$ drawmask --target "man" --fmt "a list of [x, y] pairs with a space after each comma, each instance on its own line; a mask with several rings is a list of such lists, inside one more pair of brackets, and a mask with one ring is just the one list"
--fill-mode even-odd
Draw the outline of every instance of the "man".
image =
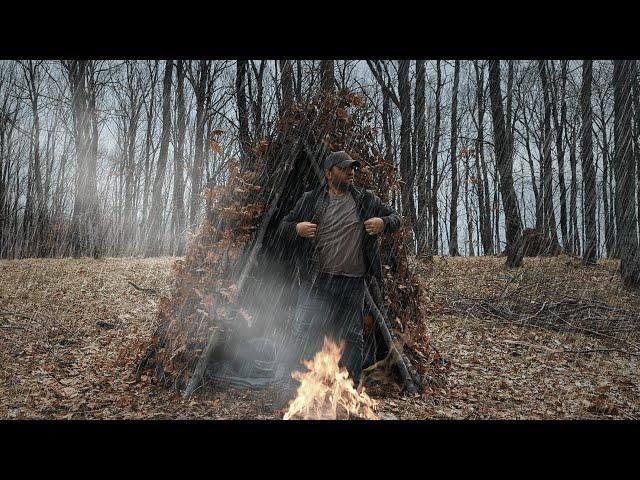
[[281, 401], [295, 393], [296, 382], [290, 378], [291, 370], [301, 368], [302, 360], [309, 360], [322, 348], [324, 335], [336, 342], [346, 341], [341, 364], [346, 367], [355, 385], [359, 385], [362, 367], [363, 343], [362, 322], [365, 286], [365, 276], [372, 275], [382, 280], [382, 270], [377, 236], [382, 233], [390, 233], [398, 230], [401, 224], [401, 217], [370, 191], [353, 187], [354, 169], [361, 165], [342, 150], [329, 154], [324, 162], [325, 181], [313, 191], [305, 192], [290, 213], [284, 217], [279, 227], [281, 237], [293, 243], [293, 255], [300, 274], [300, 285], [290, 347], [285, 356], [283, 377], [290, 379], [281, 393]]

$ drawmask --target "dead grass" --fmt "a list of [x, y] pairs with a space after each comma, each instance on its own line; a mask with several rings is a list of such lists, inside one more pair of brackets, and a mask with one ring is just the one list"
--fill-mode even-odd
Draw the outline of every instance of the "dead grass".
[[[145, 377], [141, 383], [135, 383], [135, 365], [153, 330], [159, 297], [168, 294], [172, 257], [145, 259], [128, 258], [90, 259], [34, 259], [0, 262], [0, 418], [90, 419], [175, 418], [273, 419], [282, 417], [270, 407], [270, 391], [257, 392], [208, 386], [191, 401], [184, 401], [176, 393], [154, 386]], [[594, 350], [612, 347], [604, 338], [498, 323], [490, 319], [466, 317], [452, 310], [453, 291], [476, 296], [494, 294], [513, 274], [541, 280], [543, 285], [570, 289], [616, 306], [640, 311], [640, 296], [621, 287], [615, 262], [605, 261], [594, 267], [584, 267], [566, 256], [552, 259], [526, 259], [526, 267], [515, 272], [502, 268], [503, 258], [437, 258], [432, 265], [416, 265], [427, 286], [427, 318], [430, 337], [449, 364], [446, 387], [425, 397], [403, 398], [393, 395], [379, 399], [382, 414], [390, 418], [411, 419], [434, 418], [640, 418], [640, 395], [637, 358], [618, 352], [562, 353], [566, 350]], [[157, 289], [159, 294], [137, 291], [128, 281], [142, 288]]]

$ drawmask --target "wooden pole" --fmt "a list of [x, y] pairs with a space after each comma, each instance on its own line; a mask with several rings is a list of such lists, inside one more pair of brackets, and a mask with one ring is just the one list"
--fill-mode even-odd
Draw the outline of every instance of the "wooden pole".
[[367, 285], [365, 285], [365, 301], [373, 314], [377, 324], [380, 329], [391, 354], [395, 356], [398, 360], [396, 364], [398, 368], [407, 392], [412, 395], [418, 392], [418, 390], [409, 372], [408, 367], [405, 362], [409, 361], [398, 351], [392, 337], [391, 333], [388, 328], [384, 318], [374, 301], [370, 293]]

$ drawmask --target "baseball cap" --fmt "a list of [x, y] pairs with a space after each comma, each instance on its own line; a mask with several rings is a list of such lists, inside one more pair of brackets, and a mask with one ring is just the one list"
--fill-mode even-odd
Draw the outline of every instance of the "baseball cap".
[[329, 154], [325, 159], [323, 165], [325, 171], [330, 170], [334, 165], [338, 165], [339, 167], [344, 168], [352, 164], [359, 169], [360, 165], [360, 162], [351, 158], [345, 151], [337, 151]]

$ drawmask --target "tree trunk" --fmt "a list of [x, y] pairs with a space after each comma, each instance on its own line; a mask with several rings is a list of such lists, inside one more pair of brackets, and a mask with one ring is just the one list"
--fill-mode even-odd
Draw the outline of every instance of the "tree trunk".
[[581, 250], [580, 243], [580, 238], [578, 230], [577, 215], [577, 189], [578, 191], [577, 176], [576, 133], [575, 131], [576, 127], [575, 124], [572, 128], [571, 138], [569, 147], [570, 149], [570, 156], [569, 158], [571, 170], [570, 210], [569, 214], [570, 228], [569, 236], [570, 242], [570, 252], [575, 255], [579, 255]]
[[508, 143], [508, 156], [513, 159], [514, 155], [513, 117], [513, 91], [514, 69], [514, 60], [508, 60], [507, 63], [508, 68], [507, 73], [506, 111], [506, 132]]
[[123, 137], [122, 146], [124, 155], [122, 160], [121, 175], [120, 180], [124, 174], [125, 192], [124, 220], [119, 222], [122, 232], [122, 244], [120, 248], [129, 253], [133, 252], [132, 238], [136, 229], [135, 215], [134, 211], [136, 207], [134, 198], [137, 190], [136, 183], [139, 179], [137, 172], [135, 158], [135, 148], [138, 124], [138, 118], [141, 107], [140, 98], [140, 87], [135, 72], [133, 62], [127, 62], [127, 99], [123, 104], [122, 108], [127, 112], [126, 116], [127, 126], [123, 125]]
[[143, 226], [144, 227], [148, 212], [149, 192], [151, 184], [151, 173], [153, 169], [153, 129], [155, 117], [155, 111], [154, 107], [155, 97], [155, 90], [159, 61], [155, 60], [152, 68], [148, 63], [151, 87], [149, 96], [146, 102], [146, 120], [147, 124], [145, 140], [145, 153], [144, 176], [143, 205], [141, 214]]
[[[568, 61], [562, 60], [561, 74], [560, 77], [561, 85], [560, 94], [557, 93], [558, 88], [556, 84], [553, 90], [554, 94], [552, 104], [553, 117], [555, 133], [556, 147], [558, 166], [558, 172], [560, 195], [560, 224], [562, 239], [562, 244], [565, 248], [568, 241], [567, 234], [566, 190], [564, 175], [564, 158], [563, 131], [566, 120], [566, 101], [565, 97], [566, 87], [566, 81]], [[558, 115], [557, 103], [560, 102], [560, 118]]]
[[198, 218], [201, 201], [202, 180], [204, 155], [204, 137], [205, 115], [204, 109], [206, 97], [206, 90], [210, 65], [209, 61], [201, 60], [199, 62], [198, 78], [194, 82], [194, 89], [196, 97], [196, 124], [194, 152], [194, 158], [191, 176], [192, 178], [192, 183], [189, 218], [189, 223], [191, 228], [197, 228]]
[[584, 185], [583, 198], [583, 202], [585, 206], [585, 246], [583, 256], [584, 262], [595, 262], [597, 255], [596, 222], [596, 205], [597, 201], [596, 192], [596, 174], [593, 159], [592, 130], [591, 86], [592, 82], [592, 61], [586, 59], [583, 63], [582, 76], [582, 87], [580, 97], [582, 120], [581, 151], [582, 168]]
[[602, 108], [602, 121], [603, 125], [602, 130], [602, 145], [603, 171], [603, 175], [601, 187], [603, 200], [604, 220], [604, 226], [605, 246], [607, 258], [613, 258], [614, 252], [613, 223], [611, 219], [611, 209], [608, 192], [609, 186], [608, 177], [610, 174], [610, 170], [609, 149], [606, 128], [606, 120], [604, 112], [604, 108]]
[[614, 60], [614, 128], [615, 152], [614, 165], [616, 181], [615, 191], [617, 208], [616, 213], [618, 220], [618, 234], [620, 249], [620, 269], [623, 284], [628, 287], [640, 288], [640, 258], [638, 250], [637, 221], [635, 203], [636, 188], [635, 162], [633, 156], [632, 133], [632, 61], [620, 60]]
[[263, 132], [263, 97], [264, 89], [263, 84], [264, 72], [266, 64], [266, 60], [261, 60], [259, 68], [256, 71], [253, 61], [251, 64], [253, 69], [256, 82], [256, 91], [255, 100], [252, 99], [252, 109], [254, 122], [253, 124], [254, 138], [261, 139]]
[[295, 84], [295, 89], [296, 101], [298, 102], [302, 102], [302, 61], [300, 60], [296, 60], [296, 72], [297, 80]]
[[74, 258], [86, 253], [89, 249], [90, 237], [90, 230], [89, 226], [92, 219], [92, 208], [96, 201], [95, 169], [93, 176], [90, 171], [92, 164], [91, 157], [91, 113], [89, 109], [89, 94], [88, 90], [89, 62], [82, 60], [73, 60], [66, 63], [67, 74], [69, 80], [74, 138], [76, 155], [76, 178], [72, 222], [71, 248]]
[[415, 233], [416, 221], [415, 208], [412, 195], [413, 175], [411, 168], [411, 100], [409, 73], [410, 60], [402, 60], [399, 62], [398, 75], [398, 94], [400, 106], [401, 119], [400, 136], [400, 174], [402, 182], [401, 193], [402, 212], [405, 222], [410, 222]]
[[89, 230], [87, 234], [88, 238], [89, 252], [94, 259], [102, 256], [103, 244], [103, 234], [101, 227], [99, 216], [99, 208], [97, 184], [98, 141], [98, 133], [97, 88], [95, 76], [95, 62], [92, 62], [89, 78], [89, 102], [90, 126], [91, 130], [90, 137], [90, 146], [88, 160], [88, 186], [91, 191], [89, 195], [90, 202], [89, 207]]
[[463, 156], [465, 165], [464, 199], [465, 207], [465, 212], [467, 227], [467, 239], [468, 249], [465, 249], [469, 256], [475, 256], [473, 240], [473, 220], [472, 211], [469, 198], [469, 185], [470, 181], [469, 172], [469, 154], [466, 150]]
[[449, 233], [449, 252], [450, 256], [459, 256], [457, 228], [457, 220], [458, 192], [459, 188], [458, 181], [457, 149], [458, 135], [457, 102], [460, 64], [460, 60], [456, 60], [454, 71], [454, 83], [452, 89], [451, 131], [450, 157], [451, 163], [451, 196]]
[[491, 234], [491, 218], [489, 204], [489, 196], [487, 172], [487, 167], [484, 158], [484, 118], [485, 108], [484, 85], [484, 66], [480, 67], [478, 61], [474, 61], [474, 65], [476, 76], [476, 100], [478, 107], [478, 127], [475, 157], [476, 161], [476, 189], [479, 205], [478, 209], [479, 213], [480, 233], [483, 251], [485, 255], [493, 253], [493, 248]]
[[438, 174], [438, 156], [440, 137], [441, 107], [440, 108], [441, 86], [441, 71], [440, 60], [436, 60], [436, 67], [437, 72], [436, 87], [435, 110], [435, 119], [433, 147], [431, 156], [432, 162], [432, 191], [430, 195], [431, 203], [431, 218], [433, 225], [431, 230], [433, 234], [432, 241], [432, 250], [434, 254], [438, 252], [438, 214], [437, 193], [439, 185]]
[[498, 60], [489, 60], [489, 81], [494, 133], [494, 142], [496, 149], [496, 160], [500, 177], [500, 189], [505, 212], [505, 216], [507, 247], [508, 254], [506, 263], [507, 267], [518, 267], [522, 265], [523, 251], [521, 237], [521, 228], [512, 176], [512, 168], [513, 160], [508, 155], [508, 141], [505, 126], [500, 85], [500, 68]]
[[425, 92], [426, 84], [426, 62], [423, 60], [416, 60], [415, 112], [416, 134], [416, 155], [418, 190], [417, 233], [417, 239], [418, 247], [417, 252], [419, 255], [427, 252], [428, 248], [426, 230], [428, 219], [427, 184], [427, 173], [426, 169], [427, 165], [426, 138]]
[[543, 179], [544, 191], [542, 196], [543, 204], [543, 234], [551, 239], [554, 247], [558, 244], [557, 232], [553, 202], [553, 193], [552, 186], [553, 172], [551, 154], [551, 104], [548, 81], [547, 69], [545, 61], [539, 60], [538, 64], [543, 90], [544, 112], [544, 121], [542, 142], [543, 156]]
[[161, 224], [164, 208], [162, 194], [162, 190], [164, 183], [171, 128], [171, 93], [173, 66], [173, 61], [167, 60], [165, 63], [165, 69], [163, 83], [162, 129], [160, 148], [156, 173], [153, 186], [151, 207], [150, 211], [149, 220], [146, 224], [149, 226], [145, 252], [146, 256], [157, 256], [161, 253], [163, 234], [164, 230]]
[[247, 97], [245, 84], [247, 79], [247, 70], [248, 60], [237, 60], [236, 67], [236, 97], [238, 114], [239, 128], [239, 132], [240, 154], [243, 158], [247, 156], [250, 143], [249, 122], [249, 115], [247, 105]]
[[389, 96], [384, 89], [382, 92], [383, 97], [382, 120], [382, 131], [384, 142], [384, 156], [385, 160], [393, 164], [393, 151], [392, 136], [390, 122], [390, 103]]
[[638, 62], [633, 60], [631, 77], [633, 104], [635, 113], [633, 123], [633, 133], [634, 156], [636, 168], [636, 197], [637, 207], [636, 218], [640, 221], [640, 137], [640, 83], [639, 85], [640, 79], [638, 76]]
[[30, 139], [30, 150], [25, 209], [23, 219], [23, 229], [24, 249], [21, 256], [44, 256], [44, 238], [46, 218], [45, 202], [43, 196], [43, 190], [41, 172], [40, 122], [39, 112], [40, 80], [39, 65], [30, 59], [23, 68], [27, 85], [32, 115], [32, 125]]
[[542, 231], [543, 218], [542, 212], [543, 210], [542, 205], [541, 192], [538, 190], [530, 142], [530, 134], [529, 121], [526, 113], [526, 109], [523, 109], [522, 116], [523, 114], [523, 120], [525, 127], [525, 133], [524, 137], [530, 171], [532, 188], [535, 201], [535, 229], [538, 231]]
[[321, 60], [320, 65], [321, 87], [322, 92], [328, 93], [332, 93], [335, 88], [334, 60]]
[[293, 69], [290, 60], [280, 60], [281, 76], [282, 102], [281, 115], [286, 111], [290, 109], [294, 100], [294, 86]]
[[184, 90], [184, 82], [185, 76], [183, 60], [177, 60], [176, 68], [177, 82], [176, 100], [177, 104], [177, 140], [174, 146], [174, 178], [173, 201], [172, 230], [172, 237], [175, 245], [174, 254], [180, 256], [184, 254], [185, 244], [184, 232], [185, 224], [184, 191], [184, 145], [186, 129], [186, 120]]

